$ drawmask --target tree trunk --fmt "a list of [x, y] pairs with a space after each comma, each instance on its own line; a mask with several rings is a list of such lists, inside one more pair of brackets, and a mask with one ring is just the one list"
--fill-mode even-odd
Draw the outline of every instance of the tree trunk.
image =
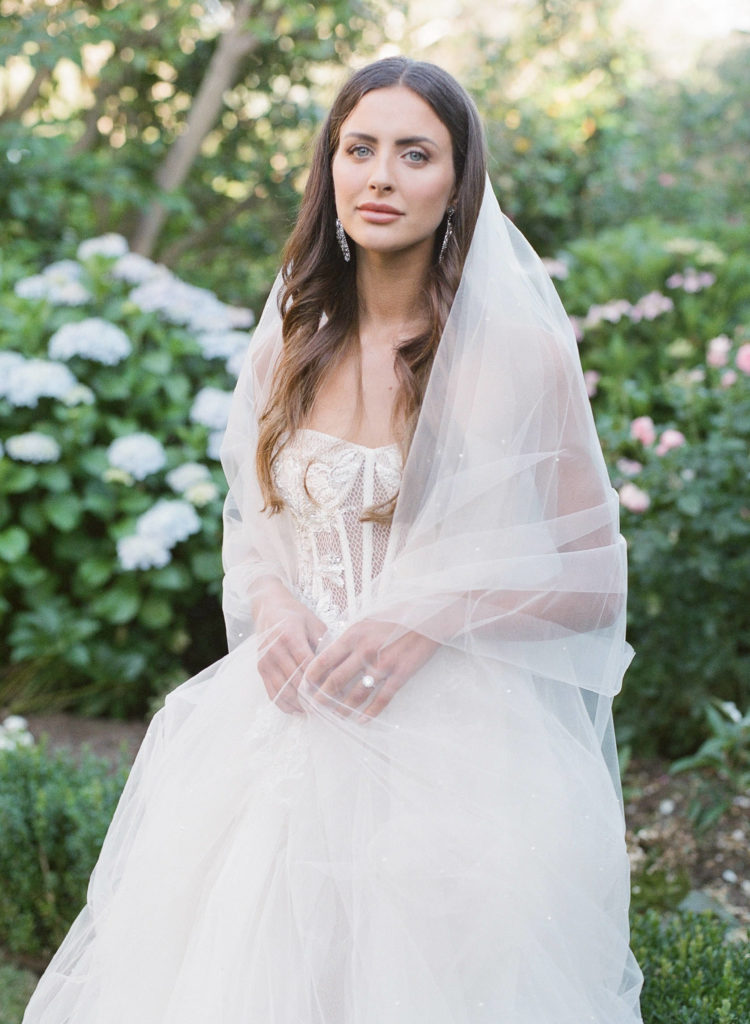
[[51, 69], [47, 67], [40, 67], [36, 71], [32, 80], [18, 102], [13, 107], [6, 110], [0, 115], [0, 123], [16, 120], [20, 119], [27, 110], [33, 105], [40, 93], [42, 86], [49, 78], [51, 74]]
[[[222, 109], [224, 92], [235, 83], [242, 60], [260, 44], [258, 38], [241, 28], [252, 8], [249, 1], [237, 4], [234, 23], [220, 38], [192, 105], [184, 132], [175, 140], [155, 175], [155, 182], [166, 193], [174, 191], [183, 184], [200, 151], [203, 140], [214, 125]], [[131, 243], [131, 250], [151, 257], [167, 217], [167, 208], [158, 200], [154, 200], [142, 214]]]
[[71, 146], [69, 152], [73, 157], [93, 149], [100, 136], [97, 123], [104, 109], [106, 101], [109, 97], [116, 94], [121, 86], [127, 80], [127, 76], [123, 74], [113, 81], [102, 78], [94, 90], [94, 103], [86, 112], [84, 123], [84, 131], [77, 141]]

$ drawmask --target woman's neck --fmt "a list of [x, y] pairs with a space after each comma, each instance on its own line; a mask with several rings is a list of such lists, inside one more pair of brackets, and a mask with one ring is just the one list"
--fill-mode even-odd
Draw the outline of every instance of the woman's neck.
[[424, 290], [429, 262], [429, 253], [416, 253], [412, 250], [395, 254], [381, 254], [360, 251], [358, 253], [357, 279], [360, 337], [380, 336], [391, 339], [391, 344], [399, 338], [410, 335], [423, 328], [425, 319]]

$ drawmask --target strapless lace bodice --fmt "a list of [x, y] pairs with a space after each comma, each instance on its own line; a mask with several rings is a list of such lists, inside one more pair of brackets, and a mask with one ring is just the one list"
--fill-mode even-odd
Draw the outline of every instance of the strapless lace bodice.
[[396, 444], [373, 449], [304, 428], [287, 444], [277, 460], [275, 472], [277, 486], [292, 517], [298, 546], [298, 565], [297, 588], [300, 596], [328, 626], [334, 626], [352, 615], [360, 595], [367, 596], [373, 579], [382, 569], [390, 529], [384, 524], [360, 521], [362, 511], [389, 499], [398, 491], [402, 469], [400, 449]]

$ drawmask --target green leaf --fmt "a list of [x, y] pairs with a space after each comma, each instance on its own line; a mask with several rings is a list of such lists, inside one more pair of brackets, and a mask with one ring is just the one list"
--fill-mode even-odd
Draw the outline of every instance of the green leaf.
[[22, 525], [30, 532], [36, 534], [43, 534], [48, 528], [48, 523], [39, 504], [31, 501], [25, 501], [20, 510], [19, 519]]
[[212, 581], [218, 578], [221, 574], [221, 559], [219, 554], [215, 552], [200, 552], [192, 556], [191, 561], [192, 571], [196, 579], [206, 582]]
[[142, 371], [154, 374], [156, 376], [163, 376], [169, 373], [172, 368], [172, 360], [170, 354], [164, 351], [156, 351], [145, 354], [139, 361], [139, 367]]
[[114, 515], [117, 507], [116, 500], [112, 494], [104, 491], [92, 491], [84, 496], [82, 500], [84, 508], [95, 515], [100, 519], [108, 519]]
[[131, 382], [127, 376], [119, 373], [114, 373], [111, 375], [102, 375], [97, 385], [97, 389], [98, 397], [103, 401], [114, 401], [126, 399], [130, 397], [131, 389]]
[[46, 568], [37, 564], [32, 558], [28, 558], [13, 564], [9, 572], [9, 574], [16, 584], [25, 588], [35, 588], [40, 586], [48, 576], [48, 572]]
[[17, 526], [12, 526], [0, 533], [0, 559], [10, 563], [16, 562], [28, 552], [29, 544], [29, 539], [28, 535], [24, 530]]
[[81, 501], [75, 494], [49, 496], [43, 503], [45, 515], [51, 524], [63, 532], [69, 532], [73, 530], [79, 525], [82, 514]]
[[140, 605], [140, 596], [135, 590], [121, 586], [115, 586], [93, 601], [91, 605], [92, 611], [106, 621], [115, 624], [121, 624], [129, 622], [137, 615]]
[[97, 477], [102, 476], [108, 465], [105, 449], [92, 449], [82, 452], [78, 457], [79, 464], [89, 475]]
[[16, 493], [22, 493], [29, 490], [37, 483], [38, 475], [36, 470], [30, 466], [13, 467], [2, 482], [2, 486], [5, 493], [11, 494]]
[[66, 662], [70, 665], [79, 668], [86, 668], [91, 662], [91, 656], [87, 645], [80, 643], [71, 645], [66, 652]]
[[169, 625], [172, 620], [173, 616], [171, 605], [166, 599], [159, 597], [151, 596], [144, 601], [139, 612], [138, 618], [141, 623], [148, 628], [154, 630], [159, 630]]
[[191, 579], [189, 574], [183, 566], [173, 564], [151, 572], [149, 579], [149, 583], [155, 588], [174, 591], [187, 589], [191, 583]]
[[93, 588], [97, 588], [101, 586], [111, 578], [114, 566], [112, 560], [101, 558], [92, 557], [86, 559], [78, 565], [76, 572], [78, 579], [83, 583]]
[[172, 403], [176, 406], [182, 406], [188, 402], [191, 394], [191, 385], [187, 378], [183, 376], [169, 376], [164, 379], [163, 384], [164, 389]]
[[678, 509], [686, 515], [692, 517], [698, 516], [702, 509], [702, 503], [699, 495], [693, 493], [679, 494], [676, 502]]
[[70, 488], [71, 480], [69, 473], [60, 466], [45, 466], [38, 471], [39, 478], [39, 482], [50, 491], [57, 493], [61, 493], [66, 491]]

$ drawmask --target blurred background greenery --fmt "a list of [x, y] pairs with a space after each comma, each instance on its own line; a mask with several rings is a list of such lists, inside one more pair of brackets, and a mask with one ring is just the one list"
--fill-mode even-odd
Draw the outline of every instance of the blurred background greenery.
[[[397, 51], [442, 63], [471, 89], [487, 127], [492, 181], [504, 208], [546, 259], [575, 324], [603, 447], [621, 497], [631, 565], [630, 631], [637, 654], [616, 709], [621, 742], [637, 753], [688, 756], [711, 734], [705, 710], [714, 697], [746, 710], [750, 700], [750, 499], [748, 492], [750, 289], [747, 164], [750, 147], [750, 25], [741, 3], [692, 4], [689, 19], [667, 3], [654, 12], [640, 0], [514, 0], [503, 3], [278, 2], [150, 0], [0, 0], [0, 351], [45, 361], [53, 331], [86, 315], [117, 324], [131, 338], [131, 358], [108, 366], [78, 354], [68, 363], [90, 398], [67, 401], [38, 389], [31, 402], [0, 388], [0, 582], [1, 705], [11, 710], [69, 706], [88, 714], [143, 715], [175, 682], [223, 653], [217, 528], [223, 482], [215, 459], [209, 469], [216, 493], [197, 504], [201, 528], [171, 545], [167, 564], [127, 568], [116, 549], [155, 500], [170, 495], [165, 473], [186, 461], [211, 462], [209, 428], [190, 414], [201, 386], [226, 395], [234, 381], [231, 370], [201, 349], [199, 327], [165, 310], [134, 304], [132, 289], [105, 253], [83, 258], [80, 243], [115, 231], [136, 252], [231, 305], [260, 310], [296, 212], [314, 133], [333, 93], [350, 68]], [[142, 479], [114, 474], [106, 454], [113, 439], [144, 430], [163, 445], [165, 464]], [[51, 266], [75, 279], [82, 296], [62, 299], [23, 283]], [[19, 454], [9, 437], [40, 430], [63, 444], [55, 458]], [[652, 439], [631, 425], [645, 419], [654, 425]]]
[[0, 955], [0, 1024], [17, 1024], [32, 986], [78, 909], [128, 766], [35, 745], [20, 715], [67, 709], [79, 715], [143, 719], [170, 688], [224, 653], [219, 549], [224, 483], [215, 450], [251, 322], [266, 298], [297, 209], [316, 126], [347, 71], [378, 56], [402, 53], [443, 64], [471, 90], [487, 127], [491, 177], [501, 204], [544, 257], [572, 319], [603, 448], [620, 501], [630, 564], [629, 632], [637, 653], [615, 707], [627, 792], [673, 838], [662, 841], [651, 826], [637, 831], [633, 945], [648, 979], [642, 1008], [648, 1024], [741, 1024], [750, 1016], [750, 958], [744, 943], [722, 943], [724, 925], [698, 917], [664, 921], [688, 888], [673, 850], [693, 842], [671, 826], [672, 799], [650, 806], [671, 762], [688, 795], [683, 810], [697, 833], [719, 823], [710, 875], [723, 872], [726, 904], [750, 921], [750, 878], [742, 877], [750, 796], [750, 217], [750, 18], [745, 0], [434, 0], [307, 3], [275, 0], [0, 0], [0, 719]]

